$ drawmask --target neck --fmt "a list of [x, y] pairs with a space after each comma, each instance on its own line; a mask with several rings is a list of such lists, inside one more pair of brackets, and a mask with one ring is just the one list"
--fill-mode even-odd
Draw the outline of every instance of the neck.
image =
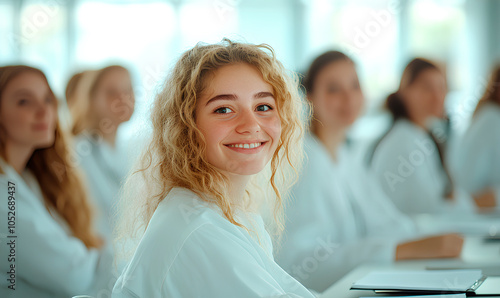
[[24, 171], [28, 162], [34, 151], [34, 148], [29, 146], [14, 144], [10, 142], [6, 142], [5, 149], [6, 161], [9, 165], [13, 167], [16, 172], [20, 174]]
[[242, 208], [245, 208], [244, 203], [245, 190], [248, 183], [250, 179], [250, 177], [251, 176], [247, 175], [227, 174], [227, 175], [229, 179], [229, 186], [230, 184], [229, 195], [230, 195], [232, 200], [235, 204], [236, 205]]
[[422, 117], [423, 118], [414, 117], [410, 117], [410, 119], [409, 120], [415, 125], [421, 128], [426, 131], [428, 131], [429, 130], [426, 124], [426, 118]]
[[100, 133], [104, 141], [114, 148], [115, 147], [117, 132], [117, 126], [115, 126], [108, 128], [104, 128], [100, 127], [99, 130]]
[[337, 161], [337, 154], [339, 146], [345, 141], [346, 133], [346, 128], [329, 128], [320, 125], [316, 125], [313, 132], [316, 136], [326, 148], [334, 160]]

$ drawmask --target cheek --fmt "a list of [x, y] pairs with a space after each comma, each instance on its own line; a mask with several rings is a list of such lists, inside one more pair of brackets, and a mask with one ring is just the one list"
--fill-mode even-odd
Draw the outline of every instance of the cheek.
[[196, 121], [196, 125], [203, 135], [208, 150], [207, 154], [210, 154], [214, 147], [215, 149], [227, 134], [228, 126], [220, 122], [211, 120], [206, 118], [202, 116]]
[[109, 117], [110, 112], [112, 109], [112, 100], [108, 100], [107, 98], [99, 96], [98, 96], [93, 99], [92, 108], [95, 113], [101, 118], [105, 117]]
[[34, 116], [28, 111], [16, 111], [14, 110], [7, 113], [3, 113], [2, 118], [2, 124], [8, 136], [12, 138], [18, 138], [29, 134], [31, 122]]
[[363, 109], [364, 101], [363, 95], [361, 94], [358, 95], [352, 102], [352, 110], [354, 114], [356, 117], [360, 115]]
[[217, 147], [222, 141], [227, 133], [227, 128], [223, 127], [225, 126], [217, 125], [215, 122], [214, 125], [208, 126], [208, 129], [204, 130], [203, 135], [204, 133], [205, 140], [207, 144], [207, 147]]
[[50, 110], [46, 113], [50, 114], [48, 116], [49, 120], [50, 118], [49, 123], [54, 126], [55, 126], [57, 122], [58, 118], [57, 112], [57, 108], [54, 107], [53, 109], [48, 109]]
[[325, 96], [320, 100], [314, 103], [314, 112], [316, 119], [320, 121], [320, 122], [327, 123], [339, 113], [339, 108], [338, 101], [336, 97], [331, 95], [329, 96]]
[[277, 147], [279, 139], [280, 139], [281, 135], [281, 121], [278, 115], [276, 115], [276, 116], [270, 119], [266, 122], [266, 130], [268, 135], [272, 138], [273, 142], [273, 146]]

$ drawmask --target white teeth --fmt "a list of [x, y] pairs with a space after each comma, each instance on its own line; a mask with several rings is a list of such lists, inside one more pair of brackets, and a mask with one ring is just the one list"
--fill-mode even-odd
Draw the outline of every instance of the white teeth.
[[258, 147], [262, 145], [262, 143], [258, 142], [259, 143], [255, 143], [247, 144], [249, 143], [243, 144], [234, 144], [228, 145], [229, 147], [242, 148], [246, 149], [250, 149]]

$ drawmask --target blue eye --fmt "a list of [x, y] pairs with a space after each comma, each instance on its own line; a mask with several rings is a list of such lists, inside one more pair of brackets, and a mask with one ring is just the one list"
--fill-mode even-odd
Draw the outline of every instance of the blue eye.
[[267, 105], [260, 105], [257, 107], [257, 111], [265, 112], [266, 111], [274, 109], [271, 106]]
[[213, 112], [221, 114], [226, 114], [231, 112], [233, 111], [229, 108], [225, 107], [222, 107], [217, 109]]

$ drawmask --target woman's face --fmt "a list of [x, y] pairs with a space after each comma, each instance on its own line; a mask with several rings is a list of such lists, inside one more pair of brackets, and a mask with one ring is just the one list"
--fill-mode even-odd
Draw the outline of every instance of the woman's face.
[[417, 77], [414, 82], [403, 91], [403, 99], [408, 110], [410, 117], [419, 121], [425, 121], [430, 117], [444, 118], [444, 103], [447, 91], [445, 78], [441, 72], [435, 69], [428, 69], [421, 72]]
[[129, 120], [133, 114], [135, 101], [130, 76], [128, 72], [122, 69], [111, 69], [104, 74], [99, 81], [92, 100], [92, 111], [95, 117], [103, 124], [110, 125], [108, 124], [118, 125]]
[[314, 107], [314, 116], [321, 124], [331, 128], [347, 128], [352, 125], [359, 115], [363, 107], [364, 99], [360, 86], [357, 74], [353, 62], [346, 60], [342, 60], [333, 62], [326, 66], [319, 72], [313, 85], [313, 92], [308, 97], [311, 101]]
[[15, 145], [16, 147], [25, 146], [31, 149], [45, 148], [51, 146], [54, 142], [57, 119], [56, 104], [56, 100], [50, 90], [44, 78], [39, 73], [27, 71], [13, 78], [6, 86], [0, 96], [0, 125], [5, 138], [5, 143], [9, 143]]
[[209, 163], [226, 173], [242, 175], [252, 175], [260, 172], [271, 159], [278, 145], [281, 133], [281, 124], [277, 109], [272, 86], [264, 81], [260, 72], [254, 67], [244, 63], [240, 63], [221, 67], [206, 78], [206, 86], [196, 106], [196, 125], [203, 135], [206, 143], [206, 157]]

